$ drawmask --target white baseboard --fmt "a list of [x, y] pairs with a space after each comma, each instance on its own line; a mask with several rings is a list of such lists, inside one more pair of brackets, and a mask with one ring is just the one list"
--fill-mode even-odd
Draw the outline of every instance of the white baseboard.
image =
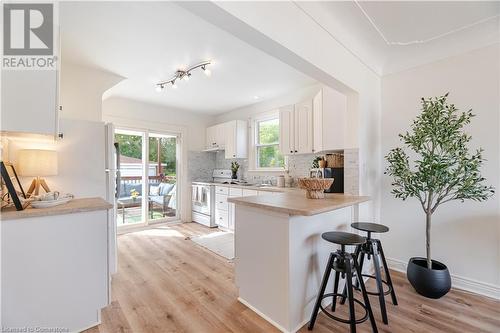
[[[472, 279], [459, 276], [451, 274], [452, 286], [453, 288], [460, 289], [477, 294], [485, 296], [496, 299], [500, 299], [500, 287], [492, 284], [479, 281]], [[406, 274], [407, 263], [397, 259], [386, 258], [389, 268]]]
[[256, 313], [261, 317], [277, 328], [282, 332], [287, 333], [296, 333], [287, 330], [264, 314], [257, 309], [249, 303], [240, 297], [237, 297], [238, 301], [246, 306]]

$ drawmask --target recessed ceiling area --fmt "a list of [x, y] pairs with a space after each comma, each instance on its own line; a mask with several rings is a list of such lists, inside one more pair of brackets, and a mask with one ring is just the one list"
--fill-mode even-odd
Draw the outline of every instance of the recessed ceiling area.
[[500, 42], [500, 2], [494, 1], [345, 1], [307, 2], [295, 2], [301, 10], [331, 35], [335, 39], [339, 41], [369, 67], [380, 75], [389, 74]]
[[[209, 114], [217, 114], [283, 95], [287, 93], [317, 83], [313, 79], [196, 16], [172, 2], [60, 2], [60, 13], [62, 61], [102, 69], [127, 78], [106, 92], [105, 98], [118, 96], [179, 109]], [[171, 78], [177, 70], [210, 59], [212, 76], [203, 75], [202, 71], [194, 71], [188, 82], [178, 82], [178, 89], [167, 89], [163, 92], [156, 92], [155, 83]]]

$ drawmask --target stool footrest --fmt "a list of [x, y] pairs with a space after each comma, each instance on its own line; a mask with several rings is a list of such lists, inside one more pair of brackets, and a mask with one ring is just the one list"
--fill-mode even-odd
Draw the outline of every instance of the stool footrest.
[[[391, 294], [392, 290], [392, 288], [387, 281], [383, 280], [381, 280], [381, 281], [384, 285], [388, 287], [388, 290], [383, 292], [384, 295], [388, 295]], [[365, 274], [361, 274], [362, 277], [373, 278], [371, 279], [376, 279], [376, 276], [374, 275]], [[379, 294], [379, 292], [374, 292], [366, 290], [366, 293], [370, 295], [373, 295], [378, 296]], [[361, 290], [358, 285], [354, 285], [353, 288], [358, 291], [362, 291]]]
[[[324, 314], [332, 319], [343, 323], [350, 324], [352, 322], [348, 319], [341, 318], [334, 315], [328, 311], [324, 309], [320, 302], [320, 308]], [[353, 297], [353, 301], [358, 304], [363, 308], [365, 312], [363, 317], [355, 320], [355, 324], [358, 324], [362, 323], [368, 319], [368, 311], [365, 305], [360, 301]], [[328, 297], [342, 297], [342, 294], [338, 293], [330, 293], [323, 295], [322, 299], [324, 299]]]

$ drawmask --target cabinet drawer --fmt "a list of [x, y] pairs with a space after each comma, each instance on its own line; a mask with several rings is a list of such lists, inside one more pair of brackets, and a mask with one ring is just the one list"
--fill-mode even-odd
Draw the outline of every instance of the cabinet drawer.
[[254, 196], [258, 195], [258, 191], [256, 190], [248, 190], [244, 189], [242, 195], [245, 196]]
[[229, 212], [218, 209], [216, 209], [215, 214], [215, 220], [216, 224], [225, 228], [228, 228], [229, 226], [229, 222], [228, 213]]
[[228, 210], [228, 206], [227, 197], [226, 195], [218, 194], [216, 194], [216, 198], [215, 205], [216, 209], [218, 209], [226, 211]]
[[229, 196], [236, 197], [242, 196], [243, 190], [240, 188], [229, 188]]
[[228, 187], [216, 186], [215, 190], [216, 194], [219, 194], [228, 195], [229, 191], [229, 188]]

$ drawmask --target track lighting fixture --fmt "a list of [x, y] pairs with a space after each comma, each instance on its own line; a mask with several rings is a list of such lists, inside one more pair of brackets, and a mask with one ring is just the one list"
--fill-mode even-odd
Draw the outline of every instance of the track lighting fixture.
[[160, 82], [156, 84], [156, 91], [165, 91], [169, 83], [175, 90], [178, 87], [176, 83], [177, 80], [184, 81], [189, 81], [192, 71], [198, 68], [201, 68], [206, 76], [209, 77], [211, 76], [211, 70], [207, 66], [211, 64], [211, 59], [197, 64], [192, 66], [185, 70], [180, 69], [176, 71], [176, 72], [170, 79]]

